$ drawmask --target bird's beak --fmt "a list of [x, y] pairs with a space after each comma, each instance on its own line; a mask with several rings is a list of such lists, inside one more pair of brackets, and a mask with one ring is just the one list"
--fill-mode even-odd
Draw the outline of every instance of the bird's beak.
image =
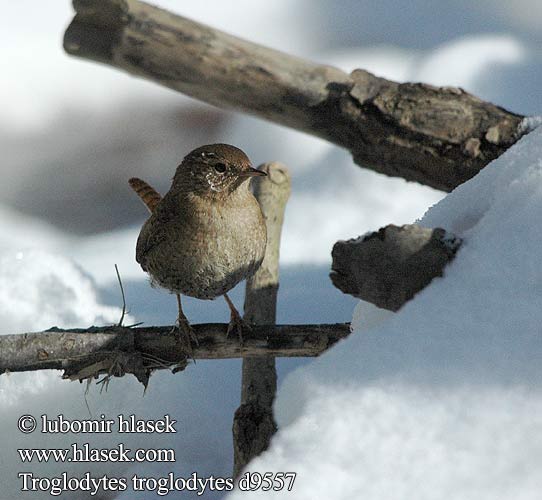
[[260, 170], [250, 167], [249, 169], [242, 172], [239, 175], [243, 177], [266, 176], [267, 176], [267, 173], [261, 170]]

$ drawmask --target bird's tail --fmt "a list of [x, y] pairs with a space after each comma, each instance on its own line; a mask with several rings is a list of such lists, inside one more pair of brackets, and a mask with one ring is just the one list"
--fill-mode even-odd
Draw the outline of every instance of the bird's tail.
[[141, 199], [147, 207], [151, 214], [161, 200], [161, 196], [154, 188], [144, 181], [138, 178], [132, 178], [128, 181], [131, 187], [135, 192]]

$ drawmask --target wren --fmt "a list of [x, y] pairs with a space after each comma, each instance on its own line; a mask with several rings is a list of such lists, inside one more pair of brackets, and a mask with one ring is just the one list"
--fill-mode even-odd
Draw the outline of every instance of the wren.
[[141, 230], [136, 244], [136, 260], [151, 277], [151, 284], [167, 289], [177, 295], [179, 330], [183, 333], [191, 352], [191, 341], [198, 342], [194, 332], [182, 310], [181, 295], [207, 300], [223, 295], [230, 309], [230, 321], [227, 334], [236, 329], [242, 343], [243, 322], [227, 293], [241, 281], [253, 275], [259, 267], [264, 257], [267, 234], [265, 222], [259, 204], [249, 189], [249, 181], [252, 177], [266, 175], [263, 171], [253, 168], [247, 156], [242, 150], [227, 144], [213, 144], [200, 147], [187, 154], [176, 170], [170, 190], [163, 197], [143, 180], [133, 178], [128, 181], [130, 185], [143, 201], [151, 213]]

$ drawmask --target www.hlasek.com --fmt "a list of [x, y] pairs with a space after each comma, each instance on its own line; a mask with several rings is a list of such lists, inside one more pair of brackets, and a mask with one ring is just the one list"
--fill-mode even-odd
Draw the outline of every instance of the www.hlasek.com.
[[72, 443], [69, 448], [59, 449], [17, 449], [21, 462], [25, 463], [33, 461], [42, 463], [51, 461], [58, 462], [175, 462], [175, 450], [171, 449], [137, 449], [133, 451], [120, 443], [114, 448], [103, 449], [91, 448], [88, 442], [81, 445], [76, 443]]
[[[201, 477], [195, 472], [185, 477], [170, 472], [163, 477], [146, 477], [134, 473], [130, 478], [110, 475], [94, 476], [89, 472], [79, 476], [65, 472], [53, 477], [41, 477], [32, 472], [21, 471], [17, 474], [21, 482], [21, 491], [36, 491], [47, 492], [54, 497], [66, 492], [84, 491], [93, 496], [100, 492], [122, 492], [130, 488], [136, 492], [150, 491], [162, 497], [173, 491], [192, 491], [201, 496], [207, 491], [230, 491], [236, 487], [242, 491], [269, 490], [279, 491], [284, 489], [291, 491], [297, 475], [293, 472], [246, 472], [238, 478], [211, 476]], [[114, 429], [118, 434], [176, 433], [175, 425], [176, 421], [166, 414], [163, 419], [155, 420], [137, 419], [133, 414], [127, 417], [120, 415], [115, 419], [107, 419], [101, 414], [100, 419], [78, 420], [70, 420], [59, 414], [55, 419], [50, 419], [45, 415], [41, 415], [39, 422], [33, 415], [24, 415], [19, 418], [17, 425], [22, 433], [29, 434], [40, 428], [40, 433], [53, 434], [79, 434], [112, 433]], [[73, 443], [67, 448], [31, 448], [17, 449], [22, 464], [52, 462], [65, 463], [122, 462], [175, 462], [175, 449], [138, 448], [132, 451], [121, 442], [110, 448], [92, 448], [89, 443]]]

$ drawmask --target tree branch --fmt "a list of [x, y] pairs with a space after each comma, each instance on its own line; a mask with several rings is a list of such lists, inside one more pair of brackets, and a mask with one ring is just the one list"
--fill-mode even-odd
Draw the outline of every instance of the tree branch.
[[211, 104], [251, 114], [316, 135], [349, 150], [357, 164], [391, 176], [397, 176], [448, 191], [472, 177], [488, 163], [500, 155], [524, 133], [520, 126], [523, 117], [481, 100], [458, 88], [447, 87], [439, 88], [424, 84], [410, 83], [401, 84], [377, 77], [363, 70], [356, 70], [349, 74], [335, 68], [306, 61], [235, 37], [136, 0], [73, 0], [76, 15], [65, 34], [64, 47], [69, 54], [98, 61], [151, 80]]
[[[285, 207], [290, 194], [291, 181], [288, 169], [277, 161], [258, 167], [268, 173], [267, 177], [255, 179], [254, 193], [260, 205], [266, 223], [267, 233], [267, 242], [264, 260], [255, 275], [247, 280], [244, 310], [244, 319], [251, 324], [260, 325], [275, 324], [277, 295], [279, 286], [279, 252]], [[242, 365], [241, 406], [235, 411], [233, 426], [234, 464], [233, 474], [236, 478], [249, 462], [268, 448], [271, 439], [277, 429], [273, 414], [273, 405], [276, 392], [277, 376], [274, 356], [267, 355], [258, 357], [244, 358]]]
[[[117, 374], [132, 373], [136, 374], [151, 370], [168, 368], [186, 357], [179, 344], [171, 326], [131, 328], [111, 326], [64, 330], [55, 328], [43, 332], [5, 335], [0, 336], [0, 373], [28, 371], [47, 369], [63, 369], [65, 378], [82, 379], [92, 377], [100, 373], [110, 373], [112, 369], [119, 369]], [[194, 359], [221, 359], [267, 355], [282, 357], [318, 356], [336, 342], [350, 334], [349, 324], [255, 326], [246, 334], [242, 352], [237, 337], [226, 338], [227, 324], [192, 324], [200, 344], [192, 347]], [[128, 369], [121, 370], [125, 362]]]
[[338, 241], [334, 246], [332, 253], [333, 262], [330, 276], [334, 285], [342, 291], [386, 309], [396, 311], [417, 293], [424, 288], [436, 277], [442, 276], [446, 265], [453, 259], [463, 240], [441, 228], [431, 229], [413, 224], [400, 227], [389, 225], [375, 232], [356, 239], [345, 241]]

